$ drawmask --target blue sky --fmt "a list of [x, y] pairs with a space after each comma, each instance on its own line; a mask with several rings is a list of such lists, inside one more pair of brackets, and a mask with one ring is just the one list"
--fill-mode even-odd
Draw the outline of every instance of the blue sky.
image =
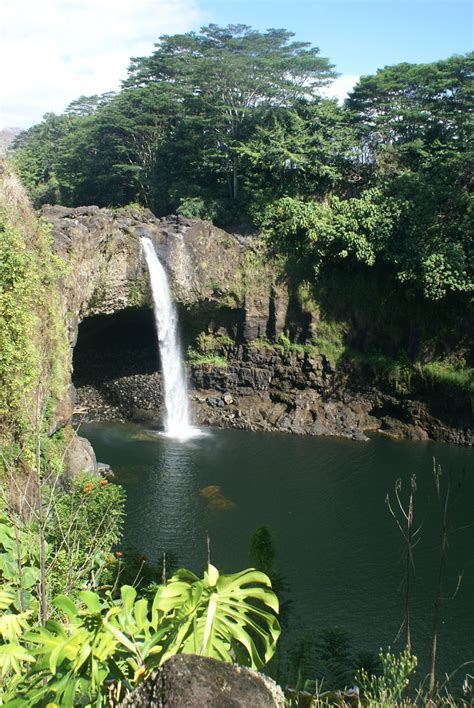
[[378, 68], [403, 61], [414, 62], [429, 62], [449, 56], [455, 53], [465, 53], [473, 49], [473, 3], [469, 0], [292, 0], [204, 0], [199, 4], [217, 24], [240, 23], [249, 24], [259, 29], [267, 29], [271, 27], [283, 27], [292, 30], [298, 39], [310, 42], [320, 48], [322, 55], [329, 57], [340, 73], [357, 75], [374, 72]]
[[263, 30], [273, 27], [286, 28], [294, 32], [298, 40], [307, 41], [319, 47], [323, 56], [328, 56], [341, 76], [327, 93], [342, 98], [361, 74], [373, 73], [379, 67], [400, 62], [428, 62], [473, 50], [473, 6], [471, 0], [143, 0], [21, 0], [1, 0], [0, 49], [1, 84], [0, 97], [0, 129], [9, 126], [27, 127], [39, 121], [46, 111], [62, 112], [69, 103], [80, 95], [90, 95], [118, 89], [125, 76], [130, 57], [148, 55], [160, 35], [199, 29], [204, 24], [242, 23]]

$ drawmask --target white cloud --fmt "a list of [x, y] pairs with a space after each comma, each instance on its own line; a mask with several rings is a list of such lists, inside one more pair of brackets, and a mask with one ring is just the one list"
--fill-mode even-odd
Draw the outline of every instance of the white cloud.
[[1, 10], [0, 49], [0, 127], [13, 126], [27, 127], [41, 120], [45, 112], [62, 112], [70, 102], [81, 95], [91, 95], [117, 90], [121, 80], [125, 78], [130, 57], [148, 55], [160, 35], [187, 31], [197, 28], [206, 21], [199, 7], [199, 0], [22, 0], [0, 0]]
[[320, 91], [323, 96], [330, 98], [337, 98], [341, 104], [358, 81], [360, 77], [359, 75], [341, 75], [332, 82], [331, 84]]

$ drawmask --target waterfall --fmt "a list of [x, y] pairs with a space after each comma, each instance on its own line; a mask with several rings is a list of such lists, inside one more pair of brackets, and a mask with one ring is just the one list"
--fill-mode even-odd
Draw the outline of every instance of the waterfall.
[[177, 324], [177, 312], [172, 300], [166, 274], [157, 256], [152, 241], [144, 236], [141, 240], [149, 272], [154, 305], [154, 310], [164, 385], [166, 414], [165, 423], [165, 434], [171, 438], [185, 439], [195, 435], [200, 432], [190, 425], [187, 391], [186, 376], [181, 354]]

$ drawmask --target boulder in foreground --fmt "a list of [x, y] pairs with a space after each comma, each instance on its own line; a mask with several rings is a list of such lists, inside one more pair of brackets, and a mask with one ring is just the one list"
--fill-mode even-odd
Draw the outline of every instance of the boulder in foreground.
[[122, 702], [122, 708], [214, 708], [249, 708], [283, 708], [285, 704], [281, 688], [271, 679], [262, 674], [240, 666], [234, 666], [212, 659], [193, 655], [179, 654], [171, 658], [150, 675], [151, 676]]

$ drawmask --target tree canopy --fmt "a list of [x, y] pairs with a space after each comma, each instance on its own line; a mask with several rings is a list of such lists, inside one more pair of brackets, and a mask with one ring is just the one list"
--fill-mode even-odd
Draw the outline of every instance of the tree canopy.
[[317, 90], [336, 75], [327, 58], [319, 57], [319, 50], [307, 43], [291, 41], [292, 33], [282, 29], [271, 29], [263, 34], [245, 25], [230, 25], [224, 28], [211, 25], [202, 28], [200, 33], [191, 32], [183, 35], [163, 36], [150, 57], [133, 59], [124, 87], [137, 88], [156, 83], [171, 85], [175, 93], [190, 110], [195, 120], [199, 119], [202, 126], [209, 136], [209, 148], [219, 160], [221, 169], [228, 177], [229, 194], [234, 199], [238, 199], [239, 161], [239, 146], [251, 134], [256, 115], [261, 115], [270, 107], [292, 106], [299, 96], [314, 97]]
[[97, 203], [101, 206], [118, 206], [135, 200], [160, 215], [173, 212], [216, 219], [221, 226], [252, 224], [267, 230], [273, 247], [298, 257], [307, 272], [320, 273], [326, 263], [339, 263], [341, 267], [382, 265], [396, 282], [429, 300], [440, 300], [452, 294], [473, 292], [472, 181], [472, 95], [474, 55], [457, 56], [429, 64], [398, 64], [361, 78], [343, 105], [321, 96], [318, 90], [335, 76], [333, 65], [308, 43], [294, 41], [292, 33], [279, 28], [260, 32], [245, 25], [206, 26], [199, 32], [161, 36], [150, 56], [133, 59], [120, 93], [78, 97], [61, 116], [47, 114], [42, 123], [17, 137], [14, 158], [37, 204], [57, 201], [70, 205]]

